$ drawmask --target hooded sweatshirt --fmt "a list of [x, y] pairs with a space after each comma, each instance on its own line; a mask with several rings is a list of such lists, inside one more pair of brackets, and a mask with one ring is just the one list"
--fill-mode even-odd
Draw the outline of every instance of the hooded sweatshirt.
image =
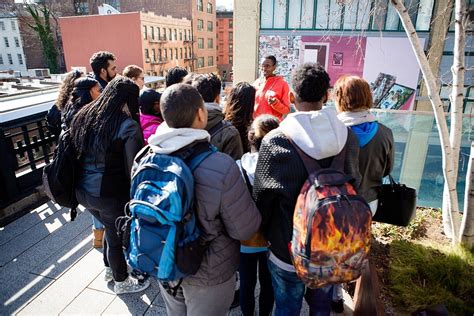
[[222, 152], [229, 155], [235, 160], [240, 159], [243, 153], [243, 148], [239, 133], [237, 129], [229, 122], [224, 120], [224, 114], [221, 107], [216, 103], [205, 103], [206, 108], [208, 112], [208, 122], [206, 128], [207, 131], [209, 131], [219, 123], [222, 122], [222, 127], [216, 132], [212, 134], [210, 142], [215, 146]]
[[[284, 115], [288, 114], [290, 110], [289, 92], [290, 90], [288, 85], [282, 76], [273, 76], [266, 78], [260, 78], [255, 81], [254, 85], [257, 91], [256, 91], [254, 111], [253, 117], [255, 118], [263, 114], [270, 114], [276, 117], [281, 121]], [[272, 104], [268, 104], [268, 99], [271, 95], [277, 100]]]
[[371, 207], [372, 212], [375, 213], [377, 202], [378, 189], [382, 184], [382, 179], [390, 173], [393, 167], [394, 155], [394, 143], [392, 131], [384, 125], [378, 122], [375, 116], [368, 111], [360, 111], [358, 112], [343, 112], [338, 114], [338, 118], [355, 133], [359, 141], [360, 150], [359, 159], [359, 168], [362, 178], [361, 184], [358, 193], [365, 198]]
[[294, 146], [289, 142], [288, 137], [303, 151], [311, 157], [317, 160], [322, 168], [329, 167], [334, 156], [340, 153], [342, 149], [346, 147], [346, 157], [344, 165], [344, 172], [353, 178], [352, 183], [357, 190], [360, 182], [360, 176], [358, 168], [358, 162], [359, 148], [356, 136], [341, 122], [337, 118], [335, 110], [331, 108], [325, 108], [319, 111], [291, 113], [281, 124], [279, 128], [266, 135], [262, 142], [257, 163], [253, 192], [256, 203], [262, 215], [262, 230], [266, 238], [270, 242], [271, 260], [282, 268], [291, 271], [292, 263], [288, 247], [292, 239], [294, 210], [299, 193], [308, 176], [306, 169]]
[[[239, 266], [239, 240], [249, 239], [259, 228], [261, 221], [261, 217], [243, 180], [238, 167], [232, 157], [216, 151], [206, 158], [193, 172], [196, 215], [203, 237], [209, 244], [198, 272], [183, 279], [183, 284], [198, 286], [211, 286], [224, 283], [233, 277]], [[209, 141], [210, 137], [208, 131], [189, 128], [169, 128], [166, 123], [162, 123], [158, 128], [155, 134], [149, 138], [149, 143], [155, 152], [165, 154], [171, 154], [200, 141]]]
[[155, 133], [155, 132], [159, 125], [163, 122], [162, 118], [159, 117], [155, 115], [140, 113], [140, 123], [144, 138], [145, 144], [148, 144], [148, 138]]

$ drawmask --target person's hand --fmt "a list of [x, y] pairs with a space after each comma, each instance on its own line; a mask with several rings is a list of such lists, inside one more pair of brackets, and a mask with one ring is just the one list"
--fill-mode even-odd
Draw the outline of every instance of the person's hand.
[[274, 91], [268, 90], [266, 94], [267, 100], [267, 101], [270, 105], [274, 104], [277, 100], [276, 97], [276, 93]]

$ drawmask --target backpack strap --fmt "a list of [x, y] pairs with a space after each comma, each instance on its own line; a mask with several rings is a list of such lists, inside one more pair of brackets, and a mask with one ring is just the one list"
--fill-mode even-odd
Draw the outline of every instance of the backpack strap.
[[211, 138], [217, 134], [219, 132], [226, 127], [225, 121], [223, 120], [222, 120], [219, 122], [211, 128], [208, 131], [211, 136]]
[[291, 145], [295, 148], [298, 155], [301, 159], [309, 175], [310, 174], [323, 170], [319, 164], [316, 159], [312, 158], [299, 148], [293, 140], [287, 136], [287, 138]]
[[247, 171], [241, 166], [242, 173], [244, 178], [244, 180], [251, 195], [252, 195], [253, 192], [253, 188], [250, 182], [250, 180], [248, 176]]
[[208, 156], [217, 151], [217, 148], [206, 141], [201, 141], [183, 151], [176, 154], [176, 156], [180, 157], [188, 166], [192, 171], [198, 167], [201, 162], [205, 160]]

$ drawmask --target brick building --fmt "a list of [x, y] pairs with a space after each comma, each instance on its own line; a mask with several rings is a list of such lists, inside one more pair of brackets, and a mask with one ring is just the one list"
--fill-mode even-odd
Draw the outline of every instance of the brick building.
[[217, 55], [217, 66], [219, 70], [219, 73], [222, 79], [227, 82], [232, 81], [233, 53], [233, 12], [229, 11], [221, 11], [217, 13], [217, 43], [216, 47]]
[[190, 70], [192, 69], [191, 21], [185, 18], [174, 18], [170, 16], [158, 16], [153, 13], [134, 12], [110, 15], [95, 15], [68, 17], [60, 18], [60, 25], [67, 69], [82, 66], [91, 71], [89, 59], [95, 51], [106, 50], [113, 52], [117, 59], [118, 72], [121, 72], [126, 65], [135, 64], [143, 68], [146, 74], [164, 76], [169, 68], [176, 66], [184, 67]]
[[[192, 44], [191, 69], [196, 72], [200, 73], [217, 72], [215, 40], [216, 38], [216, 0], [157, 0], [153, 1], [145, 0], [128, 0], [88, 1], [84, 0], [84, 2], [90, 3], [94, 2], [98, 5], [105, 3], [112, 5], [121, 12], [146, 11], [162, 15], [170, 15], [176, 18], [186, 18], [191, 20], [192, 32], [190, 42]], [[97, 7], [93, 7], [89, 3], [90, 13], [97, 13]]]

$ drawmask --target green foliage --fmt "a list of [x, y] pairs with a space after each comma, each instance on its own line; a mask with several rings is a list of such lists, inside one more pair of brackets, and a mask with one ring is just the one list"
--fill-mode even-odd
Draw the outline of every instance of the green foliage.
[[410, 223], [407, 227], [402, 227], [386, 224], [374, 223], [372, 227], [372, 233], [376, 238], [385, 239], [410, 240], [416, 239], [425, 235], [426, 231], [426, 227], [425, 222], [427, 221], [441, 219], [441, 211], [436, 209], [417, 209], [416, 216]]
[[59, 73], [58, 58], [58, 51], [56, 47], [50, 21], [51, 15], [51, 11], [47, 8], [45, 4], [43, 3], [38, 11], [37, 5], [29, 4], [25, 4], [25, 8], [31, 16], [33, 20], [33, 23], [28, 23], [28, 26], [34, 30], [37, 34], [40, 40], [43, 50], [45, 60], [51, 73]]
[[389, 272], [390, 284], [390, 289], [393, 293], [394, 302], [400, 306], [404, 306], [412, 312], [416, 309], [438, 304], [445, 304], [452, 315], [472, 315], [474, 311], [474, 257], [472, 253], [460, 247], [445, 249], [439, 249], [403, 240], [396, 240], [391, 243], [390, 252], [391, 263]]

